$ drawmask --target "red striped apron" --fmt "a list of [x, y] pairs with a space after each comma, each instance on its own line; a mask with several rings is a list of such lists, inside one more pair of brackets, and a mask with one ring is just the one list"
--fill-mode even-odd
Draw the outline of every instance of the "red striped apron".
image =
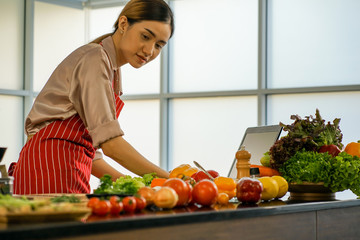
[[[64, 120], [56, 120], [36, 133], [25, 145], [22, 150], [18, 161], [13, 171], [14, 181], [14, 194], [22, 194], [63, 193], [90, 193], [90, 186], [89, 182], [91, 173], [92, 163], [96, 150], [92, 144], [92, 140], [87, 129], [77, 113], [76, 115]], [[116, 105], [116, 116], [118, 118], [124, 104], [118, 95], [114, 94]]]

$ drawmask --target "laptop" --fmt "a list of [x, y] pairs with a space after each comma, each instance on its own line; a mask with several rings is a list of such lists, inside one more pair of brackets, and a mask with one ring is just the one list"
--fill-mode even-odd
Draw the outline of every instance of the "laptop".
[[[238, 150], [244, 145], [246, 150], [250, 152], [251, 155], [250, 164], [261, 165], [260, 159], [262, 158], [265, 152], [269, 151], [270, 147], [275, 143], [275, 141], [279, 139], [282, 129], [281, 125], [267, 125], [269, 126], [251, 127], [247, 128], [244, 135]], [[236, 157], [233, 161], [232, 165], [228, 174], [228, 177], [236, 179], [237, 175], [237, 171], [236, 166], [237, 161]]]

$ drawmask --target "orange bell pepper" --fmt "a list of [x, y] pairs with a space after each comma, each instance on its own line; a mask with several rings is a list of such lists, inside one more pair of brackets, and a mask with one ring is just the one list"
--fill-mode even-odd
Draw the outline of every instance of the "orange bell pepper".
[[158, 186], [162, 186], [167, 179], [168, 178], [154, 178], [151, 182], [150, 187], [153, 187], [151, 188]]
[[199, 169], [195, 167], [190, 167], [183, 171], [183, 174], [188, 177], [190, 177], [195, 173], [199, 171]]
[[231, 178], [219, 176], [220, 177], [215, 178], [214, 181], [218, 189], [219, 194], [220, 193], [224, 192], [224, 193], [228, 194], [230, 200], [231, 199], [236, 196], [236, 184], [237, 184], [235, 180]]
[[345, 152], [353, 156], [357, 156], [360, 157], [360, 140], [357, 142], [351, 142], [347, 144], [344, 150], [344, 152]]

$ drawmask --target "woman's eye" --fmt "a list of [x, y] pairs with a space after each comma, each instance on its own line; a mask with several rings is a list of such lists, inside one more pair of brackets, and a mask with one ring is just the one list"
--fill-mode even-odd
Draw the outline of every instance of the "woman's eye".
[[149, 40], [150, 38], [150, 37], [144, 34], [142, 34], [142, 38], [145, 40]]
[[163, 46], [159, 44], [155, 44], [155, 47], [158, 49], [162, 49], [163, 47]]

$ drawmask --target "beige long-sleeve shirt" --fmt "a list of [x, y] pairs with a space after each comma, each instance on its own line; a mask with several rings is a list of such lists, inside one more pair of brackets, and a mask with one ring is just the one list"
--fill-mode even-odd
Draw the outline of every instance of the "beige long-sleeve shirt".
[[[56, 120], [63, 120], [68, 118], [78, 113], [93, 140], [93, 145], [96, 149], [103, 143], [110, 139], [124, 134], [116, 117], [116, 113], [114, 91], [121, 95], [121, 86], [120, 69], [116, 63], [116, 53], [113, 41], [111, 37], [107, 37], [102, 41], [102, 45], [91, 43], [78, 48], [62, 61], [54, 71], [34, 102], [33, 106], [25, 121], [25, 131], [28, 136], [34, 135], [42, 128]], [[97, 152], [95, 159], [102, 158], [101, 154]]]

